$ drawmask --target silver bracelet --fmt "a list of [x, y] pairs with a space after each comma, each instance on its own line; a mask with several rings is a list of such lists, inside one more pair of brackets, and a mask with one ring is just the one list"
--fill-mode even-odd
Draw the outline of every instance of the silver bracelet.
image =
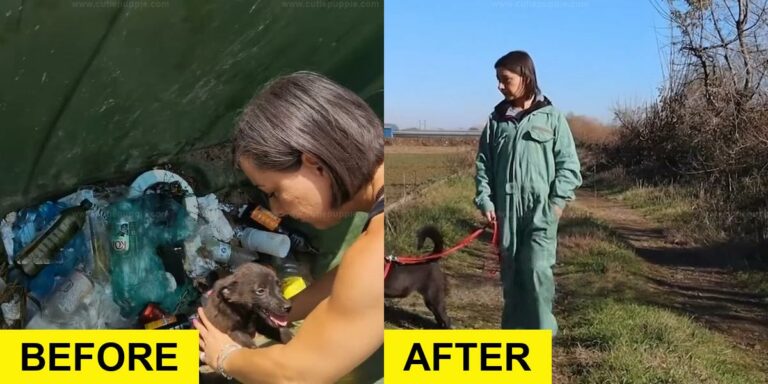
[[242, 348], [242, 346], [235, 344], [228, 344], [223, 348], [221, 353], [217, 356], [217, 366], [216, 371], [228, 380], [232, 380], [232, 376], [228, 375], [224, 370], [223, 366], [225, 361], [229, 356], [233, 352]]

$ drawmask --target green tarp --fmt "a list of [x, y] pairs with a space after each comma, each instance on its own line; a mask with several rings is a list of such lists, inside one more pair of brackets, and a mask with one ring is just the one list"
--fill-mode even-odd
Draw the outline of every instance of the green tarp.
[[[264, 82], [280, 74], [307, 69], [323, 73], [360, 94], [381, 117], [383, 112], [383, 4], [372, 2], [246, 1], [176, 0], [156, 1], [0, 0], [0, 214], [69, 193], [81, 185], [129, 180], [154, 165], [169, 163], [195, 179], [196, 194], [200, 195], [243, 184], [242, 175], [232, 169], [226, 151], [238, 112]], [[356, 226], [347, 221], [318, 240], [334, 250], [348, 234], [359, 230], [360, 217]], [[218, 145], [223, 156], [211, 156], [207, 149]]]

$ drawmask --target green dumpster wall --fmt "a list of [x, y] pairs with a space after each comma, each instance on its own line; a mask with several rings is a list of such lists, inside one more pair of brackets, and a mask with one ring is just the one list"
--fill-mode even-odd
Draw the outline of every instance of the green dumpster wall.
[[[176, 164], [196, 177], [196, 193], [200, 195], [243, 183], [242, 175], [232, 170], [227, 161], [213, 162], [197, 154], [217, 145], [226, 147], [240, 110], [262, 84], [277, 75], [305, 69], [321, 72], [360, 94], [381, 117], [383, 112], [383, 3], [347, 2], [345, 7], [320, 2], [209, 0], [148, 1], [2, 0], [0, 4], [0, 214], [71, 192], [81, 185], [119, 180], [128, 181], [142, 171], [162, 163]], [[349, 219], [331, 232], [333, 239], [342, 239], [356, 226]]]
[[0, 213], [60, 194], [81, 185], [124, 176], [161, 162], [171, 162], [181, 154], [227, 141], [239, 110], [264, 82], [277, 75], [301, 69], [317, 70], [359, 93], [381, 115], [383, 104], [383, 8], [374, 6], [340, 8], [311, 6], [314, 2], [272, 1], [218, 1], [202, 0], [134, 2], [145, 6], [128, 7], [131, 2], [66, 0], [58, 1], [1, 0], [0, 4], [0, 165], [3, 171], [0, 186]]

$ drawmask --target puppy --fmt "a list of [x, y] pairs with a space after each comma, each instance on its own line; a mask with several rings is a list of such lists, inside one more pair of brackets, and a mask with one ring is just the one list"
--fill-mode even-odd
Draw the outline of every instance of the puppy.
[[[439, 328], [451, 329], [451, 322], [447, 315], [445, 302], [448, 291], [446, 278], [439, 264], [439, 258], [423, 263], [402, 265], [404, 264], [393, 263], [385, 280], [385, 298], [403, 298], [415, 291], [422, 295], [426, 306], [433, 313]], [[420, 228], [417, 234], [417, 248], [422, 249], [425, 239], [430, 238], [435, 246], [430, 254], [436, 254], [443, 251], [444, 244], [442, 235], [436, 227], [430, 225]]]
[[203, 308], [206, 316], [217, 329], [228, 334], [233, 340], [244, 347], [255, 348], [254, 337], [257, 332], [274, 340], [285, 343], [289, 341], [292, 335], [287, 328], [287, 315], [291, 307], [290, 302], [283, 297], [280, 287], [280, 281], [273, 270], [265, 266], [254, 263], [246, 263], [236, 268], [232, 274], [217, 281], [214, 285]]

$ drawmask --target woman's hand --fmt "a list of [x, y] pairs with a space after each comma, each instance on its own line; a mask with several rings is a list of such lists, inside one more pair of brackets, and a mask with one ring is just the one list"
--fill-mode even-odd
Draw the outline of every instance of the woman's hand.
[[224, 348], [229, 345], [237, 345], [227, 334], [220, 331], [210, 323], [201, 307], [197, 312], [199, 317], [193, 321], [194, 327], [199, 331], [200, 339], [201, 360], [213, 369], [218, 371], [218, 359]]
[[496, 221], [496, 216], [495, 212], [491, 210], [491, 211], [486, 212], [485, 211], [484, 216], [490, 224]]

